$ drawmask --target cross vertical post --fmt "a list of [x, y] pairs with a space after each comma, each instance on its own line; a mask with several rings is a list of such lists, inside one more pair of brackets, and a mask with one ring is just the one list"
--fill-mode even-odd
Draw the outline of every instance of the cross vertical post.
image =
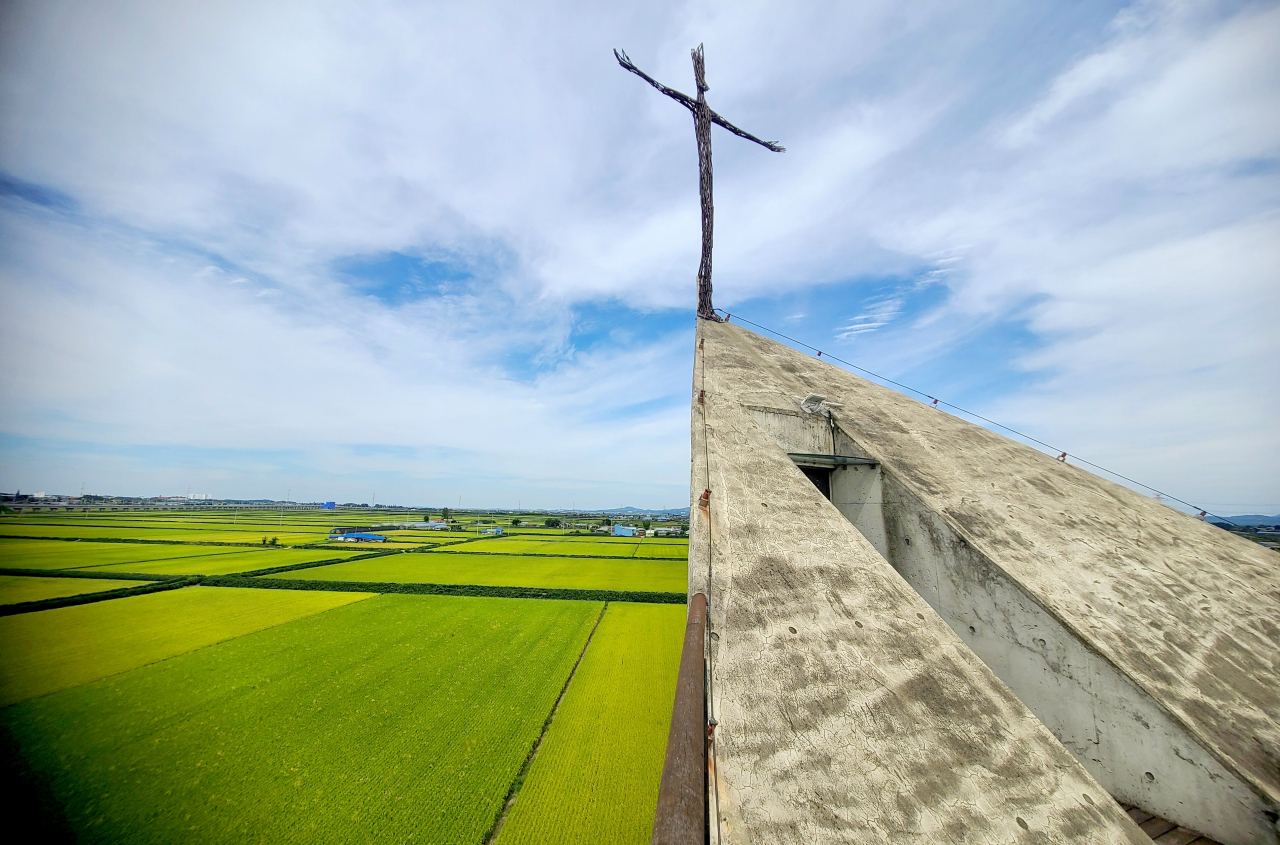
[[704, 49], [701, 43], [692, 53], [697, 94], [696, 99], [661, 84], [635, 66], [624, 51], [614, 50], [614, 56], [622, 67], [640, 77], [657, 89], [689, 109], [694, 119], [699, 165], [699, 188], [701, 208], [702, 250], [697, 279], [698, 287], [698, 304], [697, 317], [719, 322], [712, 303], [712, 264], [714, 219], [713, 196], [713, 180], [710, 127], [714, 123], [745, 139], [752, 141], [774, 152], [786, 152], [784, 148], [774, 142], [762, 140], [738, 128], [709, 108], [704, 94], [709, 88], [705, 80]]

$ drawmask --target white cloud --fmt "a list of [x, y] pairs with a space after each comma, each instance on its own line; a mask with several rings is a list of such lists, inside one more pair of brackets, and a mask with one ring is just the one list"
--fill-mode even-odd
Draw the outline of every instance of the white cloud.
[[[1280, 5], [1184, 2], [1106, 8], [1060, 4], [792, 4], [244, 3], [164, 4], [138, 0], [90, 5], [54, 2], [8, 4], [0, 28], [0, 163], [11, 176], [70, 195], [79, 211], [44, 214], [14, 199], [2, 214], [6, 341], [31, 352], [25, 366], [0, 375], [12, 437], [247, 450], [298, 448], [362, 490], [367, 476], [401, 471], [494, 497], [543, 484], [549, 497], [647, 495], [651, 505], [681, 502], [688, 443], [686, 393], [687, 336], [668, 327], [584, 336], [572, 309], [629, 305], [628, 318], [688, 304], [698, 257], [696, 167], [689, 114], [613, 64], [615, 45], [672, 87], [690, 89], [689, 46], [706, 41], [711, 104], [740, 126], [788, 146], [783, 156], [717, 133], [717, 293], [722, 306], [821, 284], [874, 282], [872, 299], [843, 319], [844, 334], [895, 372], [924, 372], [991, 327], [1023, 321], [1038, 341], [1032, 352], [1008, 351], [1010, 368], [1036, 377], [1011, 384], [992, 408], [1019, 423], [1184, 490], [1234, 490], [1218, 499], [1280, 499], [1258, 466], [1274, 466], [1275, 392], [1248, 385], [1274, 371], [1275, 243], [1280, 153]], [[395, 308], [346, 285], [334, 261], [389, 252], [444, 257], [477, 270], [474, 280]], [[16, 480], [57, 462], [37, 452], [0, 470]], [[919, 284], [949, 294], [926, 315], [909, 310]], [[351, 453], [350, 444], [411, 445], [422, 453]], [[1210, 465], [1181, 459], [1214, 443]], [[333, 394], [341, 383], [361, 385], [359, 400]], [[802, 336], [816, 305], [786, 329]]]
[[861, 334], [872, 332], [886, 325], [900, 313], [904, 304], [904, 297], [897, 294], [880, 296], [867, 301], [864, 306], [867, 310], [850, 320], [837, 335], [838, 338], [846, 340]]
[[[441, 299], [393, 312], [374, 301], [344, 295], [332, 301], [283, 295], [265, 299], [233, 277], [196, 260], [161, 262], [137, 244], [60, 225], [40, 225], [7, 214], [4, 225], [14, 245], [2, 267], [6, 279], [23, 278], [26, 284], [6, 284], [9, 298], [1, 326], [18, 365], [0, 371], [0, 389], [7, 401], [6, 433], [23, 438], [51, 438], [101, 447], [124, 444], [250, 452], [286, 449], [314, 459], [316, 476], [397, 472], [407, 477], [394, 486], [410, 496], [414, 478], [421, 495], [460, 491], [474, 501], [489, 478], [507, 479], [487, 492], [499, 503], [556, 504], [562, 491], [579, 491], [586, 502], [614, 505], [613, 496], [626, 489], [655, 507], [680, 501], [684, 455], [670, 450], [656, 455], [642, 444], [683, 434], [684, 423], [668, 412], [671, 397], [687, 393], [686, 336], [617, 343], [597, 351], [560, 350], [555, 369], [526, 381], [507, 376], [496, 360], [504, 348], [528, 342], [543, 346], [560, 341], [563, 330], [536, 305]], [[397, 444], [410, 448], [410, 453], [348, 454], [340, 445]], [[321, 482], [298, 479], [293, 491], [325, 495]], [[659, 407], [599, 422], [630, 406], [658, 401]], [[220, 493], [252, 495], [228, 478]]]

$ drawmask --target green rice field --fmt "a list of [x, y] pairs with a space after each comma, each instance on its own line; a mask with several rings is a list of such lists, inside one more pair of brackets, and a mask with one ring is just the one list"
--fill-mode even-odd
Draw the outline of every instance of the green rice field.
[[481, 554], [410, 553], [398, 554], [293, 571], [266, 577], [297, 580], [363, 581], [403, 583], [466, 584], [630, 591], [686, 592], [687, 564], [684, 560], [662, 560], [550, 558]]
[[497, 838], [497, 845], [533, 845], [537, 843], [629, 843], [644, 845], [650, 841], [684, 633], [685, 607], [615, 603], [609, 606]]
[[438, 536], [418, 537], [409, 536], [392, 532], [378, 532], [387, 537], [387, 541], [374, 543], [368, 542], [325, 541], [324, 546], [328, 548], [349, 550], [356, 549], [368, 551], [375, 551], [381, 549], [400, 549], [429, 548], [444, 545], [450, 545], [465, 541], [467, 537], [442, 537]]
[[14, 524], [8, 521], [0, 522], [0, 536], [28, 538], [69, 537], [91, 540], [100, 539], [146, 539], [182, 543], [226, 543], [246, 545], [261, 544], [262, 539], [276, 537], [281, 545], [294, 545], [324, 541], [328, 536], [328, 531], [288, 531], [277, 528], [264, 527], [260, 529], [229, 530], [231, 526], [223, 527], [172, 527], [156, 528], [129, 526], [111, 527], [99, 525], [79, 525], [68, 519], [69, 525], [37, 524]]
[[371, 842], [480, 843], [490, 828], [602, 609], [599, 603], [404, 596], [381, 596], [19, 705], [4, 712], [4, 720], [27, 764], [66, 810], [65, 822], [78, 836], [109, 842]]
[[103, 579], [68, 578], [46, 577], [24, 577], [0, 575], [0, 605], [5, 605], [36, 601], [135, 586], [147, 582]]
[[[270, 551], [243, 551], [213, 556], [186, 557], [145, 562], [123, 563], [105, 566], [96, 566], [82, 571], [178, 575], [193, 574], [214, 575], [233, 574], [296, 564], [330, 560], [342, 560], [353, 555], [329, 549], [285, 549]], [[362, 548], [353, 551], [367, 553], [381, 551], [376, 548]]]
[[68, 542], [60, 540], [24, 540], [0, 539], [0, 568], [53, 569], [73, 569], [136, 562], [169, 560], [209, 555], [222, 555], [245, 552], [238, 548], [125, 543], [87, 542]]
[[361, 599], [367, 595], [335, 592], [305, 592], [193, 587], [0, 618], [0, 652], [6, 657], [0, 664], [0, 706], [65, 689]]
[[687, 543], [670, 543], [645, 540], [633, 541], [563, 540], [556, 539], [540, 540], [517, 538], [505, 539], [485, 539], [450, 547], [451, 550], [475, 553], [547, 555], [556, 556], [579, 556], [661, 558], [683, 559], [687, 557]]
[[[0, 744], [11, 772], [13, 823], [38, 839], [133, 843], [348, 842], [503, 843], [644, 843], [650, 836], [686, 613], [683, 605], [641, 603], [687, 592], [687, 542], [678, 539], [616, 538], [537, 527], [507, 528], [511, 518], [473, 516], [468, 533], [378, 529], [391, 543], [325, 543], [331, 527], [419, 521], [435, 514], [380, 511], [245, 511], [0, 514], [0, 638]], [[465, 586], [465, 596], [410, 595], [387, 592], [413, 583]], [[588, 590], [569, 599], [501, 598], [514, 588]], [[135, 596], [103, 596], [107, 591], [143, 584], [157, 591]], [[302, 568], [271, 575], [219, 578], [296, 564]], [[510, 533], [492, 538], [476, 532], [494, 521]], [[261, 537], [279, 537], [280, 547], [262, 548]], [[362, 582], [361, 592], [347, 592], [339, 582]]]
[[249, 550], [232, 547], [206, 547], [173, 545], [25, 540], [0, 540], [0, 568], [17, 568], [172, 575], [200, 574], [211, 575], [230, 574], [324, 560], [341, 560], [352, 555], [380, 551], [382, 547], [369, 547], [337, 549], [271, 549]]

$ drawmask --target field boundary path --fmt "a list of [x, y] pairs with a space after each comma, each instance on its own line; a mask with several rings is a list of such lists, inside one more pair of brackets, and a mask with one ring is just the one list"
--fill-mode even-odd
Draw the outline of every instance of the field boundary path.
[[[148, 583], [105, 590], [10, 604], [0, 606], [0, 617], [93, 603], [103, 601], [176, 589], [197, 584], [198, 580], [196, 576], [166, 576], [161, 580], [155, 580], [153, 576]], [[33, 575], [46, 578], [52, 577], [48, 571], [15, 571], [9, 570], [0, 572], [0, 574]], [[140, 575], [138, 578], [111, 578], [103, 580], [142, 580]]]
[[132, 574], [123, 579], [118, 575], [112, 572], [97, 572], [87, 571], [83, 568], [59, 570], [16, 568], [0, 568], [0, 575], [67, 578], [125, 580], [143, 580], [156, 581], [169, 580], [175, 576], [153, 574]]
[[308, 561], [266, 568], [239, 573], [243, 577], [255, 577], [324, 566], [340, 563], [383, 557], [399, 553], [403, 550], [386, 550], [348, 556], [343, 556], [314, 561]]
[[[673, 592], [456, 584], [411, 583], [367, 581], [274, 580], [258, 576], [274, 572], [332, 565], [335, 561], [320, 561], [252, 573], [216, 576], [202, 575], [162, 576], [146, 573], [93, 573], [74, 570], [0, 569], [0, 575], [40, 577], [148, 581], [148, 584], [30, 602], [0, 605], [0, 616], [43, 610], [190, 586], [196, 586], [387, 594], [447, 595], [451, 596], [670, 604], [684, 604], [688, 600], [686, 594]], [[386, 555], [374, 554], [361, 557], [367, 559]]]
[[264, 545], [260, 542], [246, 543], [223, 541], [203, 541], [135, 538], [94, 538], [22, 535], [12, 534], [0, 534], [0, 539], [35, 540], [61, 542], [104, 543], [127, 544], [193, 546], [215, 546], [274, 550], [282, 550], [302, 548], [302, 546]]
[[[406, 549], [376, 549], [354, 554], [327, 546], [317, 546], [313, 550], [333, 549], [334, 557], [220, 575], [192, 573], [178, 575], [117, 571], [95, 571], [87, 567], [59, 569], [0, 568], [0, 575], [144, 581], [151, 583], [0, 606], [0, 617], [190, 586], [197, 586], [386, 594], [446, 595], [451, 596], [669, 604], [685, 604], [687, 599], [685, 592], [455, 583], [323, 580], [302, 579], [274, 580], [268, 576], [365, 560], [394, 557], [401, 554], [491, 556], [531, 558], [662, 562], [665, 558], [637, 558], [633, 556], [550, 554], [534, 552], [508, 552], [474, 553], [461, 550], [444, 550], [437, 547]], [[238, 548], [244, 544], [113, 538], [78, 539], [74, 538], [15, 537], [0, 535], [8, 539], [73, 542], [185, 546], [214, 545]], [[460, 546], [486, 537], [461, 539], [444, 545]], [[301, 547], [267, 547], [264, 552], [297, 550]], [[262, 549], [256, 543], [248, 548]]]
[[[386, 553], [401, 551], [407, 552], [412, 551], [429, 550], [468, 543], [483, 538], [465, 537], [463, 538], [451, 538], [437, 542], [432, 538], [429, 545], [416, 547], [411, 549], [403, 549], [399, 548], [389, 549]], [[347, 548], [342, 546], [334, 546], [331, 542], [321, 541], [289, 547], [296, 549], [311, 549], [322, 550]], [[406, 538], [396, 537], [388, 541], [394, 543], [403, 542]], [[411, 540], [408, 542], [428, 542], [426, 541], [415, 541]]]
[[346, 581], [256, 578], [239, 575], [200, 576], [200, 584], [205, 586], [316, 591], [414, 594], [587, 601], [610, 601], [664, 604], [685, 604], [687, 599], [686, 593], [643, 591], [630, 591], [489, 585]]
[[511, 557], [531, 557], [554, 558], [621, 560], [669, 560], [677, 558], [659, 558], [635, 557], [635, 553], [627, 555], [571, 554], [554, 554], [529, 552], [488, 551], [478, 552], [461, 550], [415, 549], [410, 553], [425, 554], [436, 554], [449, 555], [453, 554], [506, 556]]
[[495, 819], [493, 826], [483, 840], [484, 845], [492, 845], [499, 834], [520, 792], [522, 786], [568, 690], [589, 648], [609, 605], [607, 600], [599, 612], [592, 629], [574, 665], [560, 691], [542, 726], [541, 731], [509, 787], [502, 809]]

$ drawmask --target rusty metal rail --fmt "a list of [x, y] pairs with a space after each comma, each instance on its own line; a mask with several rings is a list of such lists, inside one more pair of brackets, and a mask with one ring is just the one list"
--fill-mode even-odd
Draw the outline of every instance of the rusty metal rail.
[[689, 603], [686, 630], [652, 837], [652, 845], [703, 845], [708, 841], [707, 788], [707, 746], [708, 742], [705, 691], [705, 654], [706, 596], [696, 592]]

